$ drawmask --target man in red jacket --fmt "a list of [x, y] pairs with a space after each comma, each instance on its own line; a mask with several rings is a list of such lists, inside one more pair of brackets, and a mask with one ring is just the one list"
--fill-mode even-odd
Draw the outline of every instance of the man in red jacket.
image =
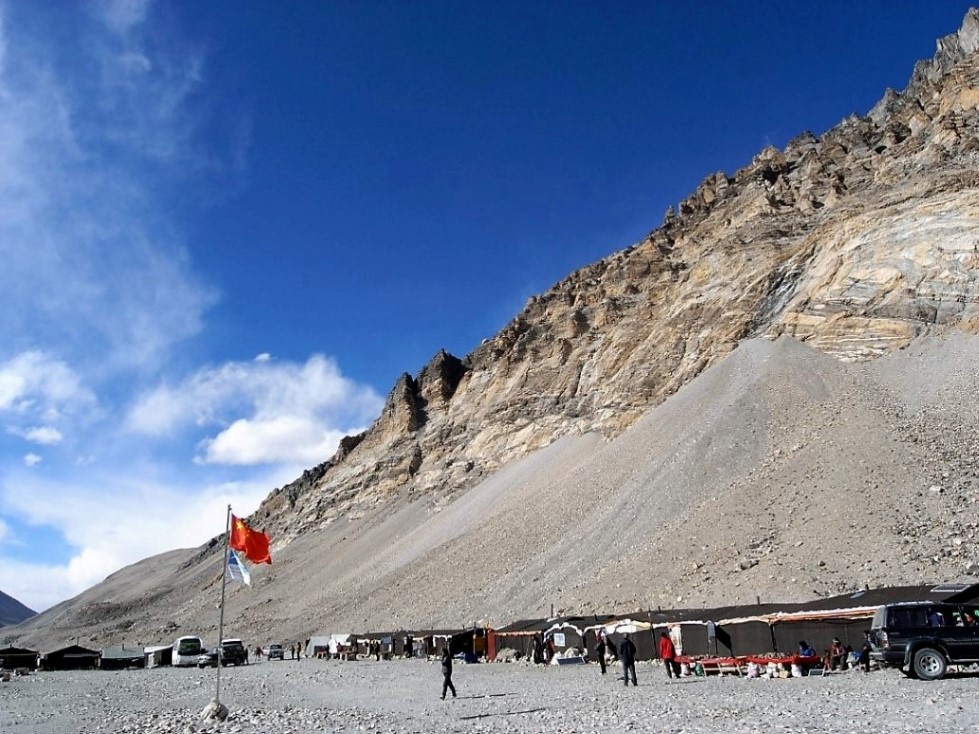
[[680, 677], [680, 672], [679, 665], [676, 661], [676, 654], [675, 647], [668, 633], [663, 631], [660, 638], [659, 645], [659, 654], [665, 665], [667, 674], [669, 678]]

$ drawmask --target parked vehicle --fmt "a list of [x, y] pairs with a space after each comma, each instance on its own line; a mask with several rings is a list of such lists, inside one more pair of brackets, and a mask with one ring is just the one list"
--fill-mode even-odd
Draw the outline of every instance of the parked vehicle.
[[271, 661], [276, 659], [280, 660], [284, 660], [284, 650], [282, 644], [269, 644], [267, 651], [267, 659]]
[[976, 624], [975, 611], [958, 604], [923, 602], [888, 604], [877, 609], [871, 625], [871, 658], [881, 666], [898, 667], [909, 676], [929, 681], [939, 679], [946, 675], [949, 665], [979, 663], [979, 628]]
[[210, 667], [217, 667], [218, 663], [218, 656], [219, 654], [217, 649], [209, 650], [202, 653], [197, 657], [197, 667], [201, 668]]
[[231, 638], [222, 640], [220, 661], [222, 666], [247, 664], [248, 660], [247, 652], [242, 640], [235, 638]]
[[198, 664], [198, 656], [205, 652], [201, 638], [194, 636], [181, 636], [173, 643], [172, 652], [172, 665], [177, 667], [182, 666], [192, 666]]

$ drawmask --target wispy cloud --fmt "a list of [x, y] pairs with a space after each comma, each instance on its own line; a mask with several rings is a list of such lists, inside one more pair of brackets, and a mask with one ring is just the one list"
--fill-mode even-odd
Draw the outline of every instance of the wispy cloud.
[[[162, 157], [185, 163], [195, 152], [182, 142], [187, 139], [186, 124], [177, 125], [199, 72], [199, 59], [153, 63], [153, 57], [169, 58], [144, 44], [138, 31], [147, 9], [146, 3], [101, 3], [103, 23], [81, 24], [77, 46], [52, 44], [10, 28], [17, 16], [7, 9], [2, 21], [0, 89], [0, 251], [5, 266], [0, 276], [0, 303], [5, 313], [0, 332], [5, 344], [59, 343], [59, 355], [68, 360], [88, 359], [97, 346], [103, 368], [151, 367], [172, 345], [201, 331], [203, 311], [214, 301], [215, 293], [195, 276], [172, 225], [162, 217], [155, 197], [180, 178], [178, 167], [160, 167]], [[89, 74], [93, 65], [102, 72], [94, 78]]]
[[264, 353], [253, 361], [196, 368], [181, 346], [206, 339], [206, 316], [220, 294], [196, 269], [179, 221], [187, 187], [204, 186], [217, 168], [233, 174], [248, 164], [249, 120], [221, 121], [221, 130], [237, 130], [219, 151], [210, 150], [204, 132], [216, 111], [206, 108], [207, 55], [146, 0], [95, 0], [44, 13], [45, 4], [0, 2], [0, 333], [0, 565], [0, 589], [38, 610], [87, 588], [121, 566], [180, 545], [193, 546], [218, 533], [226, 503], [248, 515], [271, 488], [291, 480], [304, 467], [327, 458], [341, 435], [365, 426], [381, 407], [374, 391], [345, 377], [330, 358], [316, 354], [303, 363], [281, 362]]
[[54, 416], [86, 409], [94, 405], [96, 401], [93, 391], [84, 385], [80, 376], [63, 361], [39, 351], [30, 351], [19, 354], [0, 364], [0, 411], [41, 416]]
[[[241, 514], [252, 513], [271, 486], [288, 481], [289, 475], [278, 470], [257, 476], [250, 481], [207, 486], [190, 496], [171, 487], [127, 474], [103, 474], [90, 477], [87, 482], [69, 488], [59, 481], [50, 481], [33, 473], [16, 475], [0, 487], [0, 500], [11, 512], [35, 525], [55, 528], [75, 551], [65, 563], [58, 564], [6, 559], [0, 566], [0, 587], [34, 608], [42, 609], [68, 596], [81, 592], [120, 568], [150, 555], [182, 547], [191, 547], [222, 532], [226, 505], [231, 504]], [[24, 542], [8, 527], [6, 541], [12, 544]]]
[[93, 13], [102, 19], [108, 28], [115, 32], [123, 35], [129, 32], [135, 27], [143, 23], [147, 18], [150, 7], [150, 0], [97, 0], [92, 7]]

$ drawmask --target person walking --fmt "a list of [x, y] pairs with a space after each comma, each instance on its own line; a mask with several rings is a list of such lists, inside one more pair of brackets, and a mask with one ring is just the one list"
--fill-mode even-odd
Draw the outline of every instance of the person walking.
[[598, 634], [598, 642], [594, 649], [600, 666], [601, 675], [606, 675], [606, 652], [607, 648], [604, 631], [600, 630]]
[[629, 684], [630, 676], [634, 687], [638, 685], [637, 683], [635, 667], [635, 658], [636, 648], [630, 637], [629, 633], [626, 633], [618, 648], [618, 655], [622, 663], [624, 683], [627, 688]]
[[660, 638], [659, 645], [659, 654], [664, 663], [668, 678], [680, 677], [679, 665], [676, 661], [676, 652], [674, 644], [668, 633], [669, 632], [663, 631]]
[[451, 679], [452, 673], [452, 658], [448, 645], [442, 650], [441, 664], [441, 668], [443, 676], [443, 685], [441, 699], [444, 700], [447, 691], [451, 690], [453, 698], [457, 695]]

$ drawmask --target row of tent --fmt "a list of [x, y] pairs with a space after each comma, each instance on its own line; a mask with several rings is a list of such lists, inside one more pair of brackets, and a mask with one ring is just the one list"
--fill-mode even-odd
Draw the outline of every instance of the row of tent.
[[533, 654], [536, 636], [549, 643], [555, 654], [593, 650], [601, 634], [616, 644], [627, 631], [636, 645], [638, 661], [658, 658], [658, 636], [664, 631], [671, 637], [679, 654], [694, 657], [735, 657], [749, 655], [790, 655], [796, 653], [801, 640], [809, 642], [818, 652], [828, 648], [834, 637], [855, 649], [859, 647], [876, 611], [881, 605], [905, 602], [959, 603], [966, 604], [979, 602], [979, 584], [945, 584], [936, 586], [905, 586], [863, 591], [796, 604], [760, 604], [707, 609], [658, 611], [646, 610], [624, 615], [573, 617], [519, 621], [489, 633], [488, 655], [492, 660], [500, 650], [509, 649], [528, 657]]
[[[310, 637], [303, 650], [306, 657], [366, 656], [372, 649], [385, 658], [438, 655], [445, 648], [468, 659], [495, 659], [499, 651], [507, 649], [532, 657], [536, 638], [549, 643], [555, 654], [594, 649], [600, 633], [615, 643], [628, 631], [636, 645], [639, 661], [657, 658], [657, 636], [666, 630], [682, 655], [723, 657], [795, 653], [801, 640], [809, 641], [817, 651], [827, 648], [834, 637], [857, 649], [877, 607], [885, 604], [919, 601], [939, 603], [979, 603], [979, 584], [947, 584], [935, 586], [904, 586], [862, 591], [798, 604], [761, 604], [690, 610], [646, 610], [624, 615], [597, 615], [521, 620], [497, 629], [479, 627], [451, 630], [403, 630], [396, 632], [327, 634]], [[152, 667], [169, 664], [170, 646], [136, 647], [113, 647], [95, 650], [73, 645], [46, 653], [15, 647], [0, 649], [0, 668], [20, 668], [53, 670], [99, 668]]]

